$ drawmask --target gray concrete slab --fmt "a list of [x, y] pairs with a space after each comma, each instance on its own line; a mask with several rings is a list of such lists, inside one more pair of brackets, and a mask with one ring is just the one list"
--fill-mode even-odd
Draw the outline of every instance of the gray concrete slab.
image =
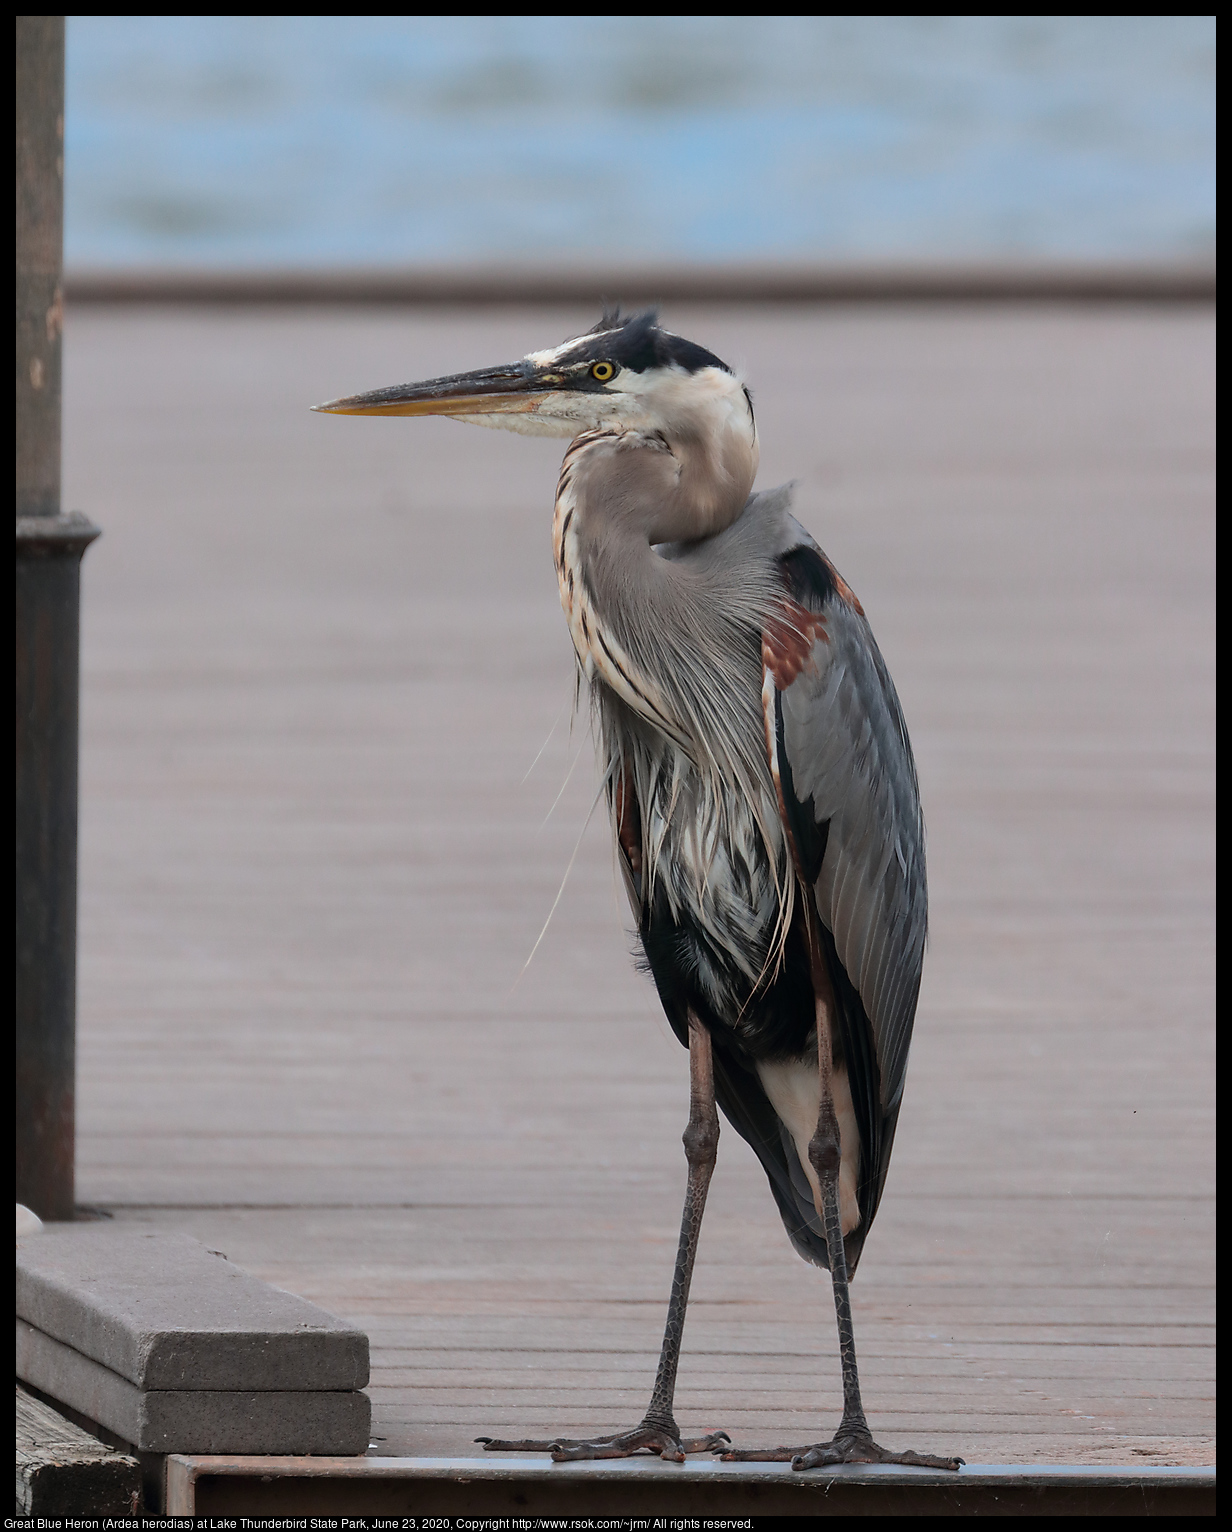
[[16, 1316], [141, 1390], [351, 1390], [365, 1387], [369, 1376], [369, 1342], [364, 1332], [305, 1299], [261, 1281], [187, 1235], [97, 1223], [49, 1228], [18, 1243], [16, 1257]]
[[16, 1366], [18, 1379], [87, 1417], [144, 1452], [182, 1452], [352, 1455], [367, 1450], [372, 1409], [368, 1395], [358, 1391], [145, 1390], [18, 1318], [16, 1322]]

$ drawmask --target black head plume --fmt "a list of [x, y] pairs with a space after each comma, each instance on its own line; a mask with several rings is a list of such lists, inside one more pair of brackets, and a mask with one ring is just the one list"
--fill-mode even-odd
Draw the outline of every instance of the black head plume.
[[629, 371], [641, 372], [674, 364], [691, 373], [706, 367], [716, 367], [731, 374], [732, 369], [712, 352], [659, 327], [657, 311], [653, 309], [625, 317], [617, 306], [610, 308], [605, 304], [602, 318], [569, 348], [568, 359], [577, 362], [610, 361]]

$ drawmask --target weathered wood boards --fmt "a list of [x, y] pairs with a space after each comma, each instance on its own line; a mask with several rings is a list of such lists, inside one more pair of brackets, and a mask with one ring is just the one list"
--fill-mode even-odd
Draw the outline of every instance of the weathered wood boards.
[[[550, 561], [550, 504], [560, 446], [441, 422], [322, 419], [305, 406], [338, 393], [510, 358], [593, 321], [585, 311], [124, 310], [68, 314], [66, 500], [106, 525], [85, 586], [79, 1195], [145, 1227], [179, 1229], [356, 1323], [373, 1337], [374, 1428], [383, 1453], [460, 1455], [480, 1433], [616, 1428], [641, 1412], [653, 1373], [683, 1191], [686, 1061], [631, 964], [606, 831], [595, 816], [539, 952], [523, 975], [595, 792], [584, 721], [568, 735], [571, 654]], [[931, 854], [932, 925], [915, 1046], [887, 1193], [852, 1292], [867, 1404], [882, 1440], [989, 1462], [1178, 1464], [1213, 1461], [1213, 318], [1203, 310], [675, 308], [664, 319], [748, 367], [762, 434], [764, 484], [798, 478], [800, 513], [863, 600], [902, 696], [920, 767]], [[816, 1439], [838, 1416], [838, 1372], [826, 1279], [791, 1256], [756, 1164], [725, 1131], [702, 1239], [681, 1369], [681, 1423], [725, 1427], [750, 1444]]]
[[16, 1513], [20, 1516], [44, 1516], [68, 1513], [91, 1515], [134, 1515], [141, 1505], [141, 1469], [137, 1460], [101, 1443], [17, 1384], [16, 1389]]

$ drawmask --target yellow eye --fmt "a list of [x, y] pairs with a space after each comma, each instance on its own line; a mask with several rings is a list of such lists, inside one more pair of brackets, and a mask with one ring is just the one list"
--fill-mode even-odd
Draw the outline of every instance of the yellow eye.
[[603, 361], [593, 364], [590, 370], [591, 375], [596, 381], [605, 382], [610, 380], [615, 374], [616, 368], [611, 362]]

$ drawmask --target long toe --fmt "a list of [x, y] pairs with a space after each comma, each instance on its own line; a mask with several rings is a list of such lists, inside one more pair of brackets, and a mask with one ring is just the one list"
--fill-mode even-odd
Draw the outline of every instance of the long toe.
[[488, 1452], [547, 1452], [557, 1462], [580, 1461], [626, 1457], [643, 1452], [657, 1454], [666, 1461], [684, 1462], [686, 1454], [716, 1451], [730, 1444], [730, 1438], [722, 1430], [682, 1441], [672, 1430], [662, 1426], [642, 1424], [630, 1430], [601, 1437], [582, 1439], [555, 1437], [540, 1439], [501, 1439], [484, 1436], [475, 1439]]
[[482, 1436], [474, 1439], [477, 1444], [482, 1444], [486, 1451], [536, 1452], [549, 1452], [560, 1443], [559, 1439], [498, 1439]]
[[686, 1454], [719, 1451], [730, 1445], [730, 1438], [726, 1432], [718, 1431], [709, 1434], [703, 1437], [685, 1439], [680, 1442], [681, 1450]]
[[882, 1457], [879, 1461], [909, 1466], [937, 1469], [956, 1472], [966, 1463], [962, 1457], [948, 1457], [916, 1453], [909, 1451], [897, 1455], [889, 1454]]
[[720, 1460], [726, 1462], [784, 1462], [791, 1461], [804, 1449], [784, 1447], [778, 1447], [770, 1449], [738, 1449], [730, 1448], [719, 1451]]
[[791, 1458], [793, 1471], [806, 1471], [813, 1468], [843, 1464], [881, 1464], [956, 1471], [962, 1466], [964, 1460], [958, 1457], [945, 1457], [919, 1454], [912, 1451], [895, 1453], [879, 1446], [870, 1436], [855, 1434], [837, 1437], [830, 1441], [798, 1450]]
[[792, 1457], [791, 1462], [792, 1470], [803, 1471], [813, 1468], [853, 1462], [866, 1463], [877, 1461], [877, 1459], [864, 1453], [857, 1454], [853, 1451], [845, 1451], [833, 1442], [814, 1445], [802, 1450]]
[[[575, 1439], [558, 1436], [541, 1439], [496, 1439], [482, 1436], [473, 1440], [483, 1445], [487, 1451], [502, 1451], [555, 1452], [577, 1449], [597, 1449], [622, 1442], [633, 1433], [621, 1432], [606, 1437], [590, 1439]], [[594, 1456], [595, 1452], [583, 1451], [579, 1452], [581, 1457]]]
[[588, 1441], [559, 1441], [551, 1446], [552, 1461], [561, 1462], [621, 1458], [644, 1452], [656, 1453], [665, 1460], [684, 1462], [684, 1453], [678, 1440], [670, 1433], [661, 1429], [642, 1427], [616, 1436]]

